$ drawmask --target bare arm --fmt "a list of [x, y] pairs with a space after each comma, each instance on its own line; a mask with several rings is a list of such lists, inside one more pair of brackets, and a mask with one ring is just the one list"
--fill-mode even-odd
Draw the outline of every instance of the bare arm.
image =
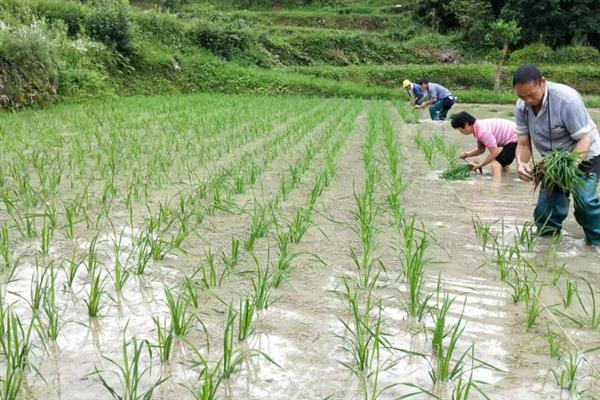
[[432, 104], [436, 102], [437, 102], [437, 98], [433, 98], [426, 101], [419, 106], [415, 106], [415, 107], [423, 109], [426, 108]]
[[578, 140], [573, 150], [574, 154], [575, 153], [581, 154], [580, 155], [578, 162], [580, 163], [586, 159], [591, 143], [591, 139], [589, 134], [588, 134], [584, 136], [579, 140]]
[[478, 148], [469, 152], [465, 152], [460, 155], [460, 158], [463, 159], [471, 157], [478, 156], [484, 153], [486, 149], [482, 148]]
[[488, 149], [489, 153], [482, 163], [476, 165], [476, 167], [481, 168], [487, 165], [496, 159], [496, 158], [500, 153], [500, 149], [497, 147], [493, 147], [495, 148], [490, 148]]

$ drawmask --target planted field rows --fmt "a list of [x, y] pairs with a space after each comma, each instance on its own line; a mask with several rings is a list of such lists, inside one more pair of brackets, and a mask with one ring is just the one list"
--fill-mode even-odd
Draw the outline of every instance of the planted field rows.
[[570, 220], [561, 242], [538, 238], [529, 217], [534, 199], [530, 186], [509, 177], [500, 184], [479, 176], [462, 181], [445, 181], [439, 173], [454, 163], [463, 139], [444, 126], [418, 122], [418, 115], [396, 103], [371, 101], [288, 97], [269, 98], [206, 94], [194, 96], [131, 98], [0, 115], [0, 399], [246, 399], [436, 399], [600, 397], [600, 282], [597, 256], [584, 247], [575, 222]]

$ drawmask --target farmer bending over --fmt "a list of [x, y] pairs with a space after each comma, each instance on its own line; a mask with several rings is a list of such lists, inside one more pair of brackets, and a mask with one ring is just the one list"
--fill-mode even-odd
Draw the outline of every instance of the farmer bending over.
[[423, 103], [425, 96], [425, 91], [419, 85], [415, 83], [411, 83], [411, 81], [406, 78], [403, 82], [403, 87], [407, 92], [410, 98], [410, 104], [414, 106], [415, 105], [420, 105]]
[[[597, 194], [598, 176], [600, 172], [600, 139], [597, 128], [586, 109], [579, 93], [569, 86], [546, 81], [539, 70], [534, 65], [522, 65], [515, 73], [513, 79], [513, 87], [519, 98], [515, 108], [516, 132], [518, 136], [517, 159], [519, 177], [527, 182], [533, 179], [529, 162], [532, 157], [532, 143], [544, 158], [554, 150], [580, 153], [578, 168], [586, 174], [581, 179], [582, 187], [576, 191], [574, 209], [575, 220], [583, 227], [587, 244], [600, 247], [600, 201]], [[541, 235], [558, 235], [569, 210], [569, 194], [541, 187], [534, 215], [534, 219]]]
[[511, 164], [515, 158], [515, 153], [518, 139], [515, 130], [515, 123], [509, 120], [497, 118], [485, 119], [478, 120], [467, 112], [461, 112], [451, 117], [451, 124], [453, 128], [458, 130], [465, 135], [473, 135], [477, 143], [477, 148], [469, 152], [463, 152], [460, 156], [461, 159], [478, 156], [484, 153], [488, 149], [488, 155], [483, 162], [479, 163], [470, 164], [473, 170], [478, 170], [491, 163], [493, 178], [501, 178], [502, 172], [508, 172]]
[[430, 115], [432, 120], [439, 120], [443, 121], [446, 120], [447, 114], [454, 104], [455, 102], [455, 98], [447, 88], [435, 83], [431, 83], [425, 78], [421, 78], [418, 82], [418, 84], [423, 90], [427, 92], [428, 100], [420, 105], [415, 105], [415, 108], [424, 109], [430, 106]]

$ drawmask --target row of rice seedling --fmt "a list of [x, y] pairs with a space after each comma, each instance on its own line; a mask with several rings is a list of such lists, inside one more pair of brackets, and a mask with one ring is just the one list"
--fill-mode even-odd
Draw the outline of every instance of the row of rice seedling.
[[[122, 214], [117, 211], [118, 171], [107, 173], [107, 178], [115, 179], [100, 190], [105, 199], [100, 199], [98, 215], [81, 218], [81, 213], [88, 213], [94, 208], [92, 190], [89, 184], [83, 187], [75, 200], [68, 203], [64, 212], [65, 226], [60, 225], [60, 192], [44, 213], [45, 222], [41, 234], [41, 245], [38, 252], [41, 260], [66, 257], [60, 282], [72, 285], [83, 283], [84, 293], [75, 288], [71, 294], [82, 299], [90, 318], [96, 319], [98, 315], [112, 319], [113, 307], [107, 307], [107, 301], [121, 301], [110, 296], [107, 285], [109, 277], [112, 282], [110, 291], [127, 293], [132, 274], [146, 275], [152, 263], [164, 260], [169, 253], [185, 250], [185, 239], [193, 230], [194, 206], [186, 195], [179, 195], [163, 202], [155, 202], [151, 191], [139, 190], [145, 198], [147, 213], [133, 206], [136, 197], [129, 192], [125, 199], [129, 227], [125, 230], [120, 227]], [[144, 342], [137, 347], [157, 349], [158, 358], [164, 362], [173, 357], [173, 344], [177, 336], [183, 337], [203, 329], [203, 321], [197, 318], [194, 310], [199, 304], [196, 291], [179, 288], [164, 289], [170, 317], [155, 316], [153, 321], [156, 331], [156, 344], [148, 345]], [[39, 311], [35, 330], [45, 337], [42, 341], [56, 340], [64, 321], [59, 314], [65, 298], [56, 299], [54, 288], [58, 286], [55, 270], [48, 269], [35, 276], [30, 297], [31, 309]], [[20, 262], [30, 257], [21, 258], [14, 255], [15, 243], [19, 240], [12, 234], [16, 225], [7, 223], [3, 231], [3, 262], [14, 265], [18, 275]], [[252, 330], [252, 316], [257, 307], [255, 300], [247, 297], [240, 305], [237, 339], [244, 340]], [[78, 254], [75, 243], [82, 238], [81, 221], [92, 232], [100, 227], [99, 218], [108, 221], [113, 237], [96, 234], [86, 246], [85, 254]], [[215, 280], [216, 258], [209, 250], [204, 266], [203, 281], [210, 286], [221, 279], [222, 275]], [[230, 183], [245, 175], [248, 183], [253, 184], [260, 173], [251, 162], [237, 173], [230, 174]], [[300, 137], [293, 127], [281, 130], [288, 135], [286, 139], [266, 141], [271, 145], [277, 143], [280, 149], [286, 149]], [[230, 252], [220, 254], [232, 269], [239, 261], [239, 240], [233, 238]], [[114, 365], [105, 371], [98, 366], [110, 392], [121, 396], [131, 392], [116, 386], [110, 378]], [[74, 248], [72, 253], [58, 254], [59, 246], [51, 240], [60, 231], [67, 232], [66, 236], [73, 244], [67, 243], [67, 248]], [[15, 219], [32, 218], [23, 211], [22, 203], [11, 203], [12, 194], [4, 204], [13, 204]], [[330, 111], [326, 108], [318, 114], [303, 118], [304, 124], [313, 124]], [[159, 173], [167, 173], [166, 166], [153, 162]], [[148, 189], [155, 190], [161, 186], [157, 180], [148, 185]], [[271, 301], [264, 296], [258, 305], [263, 308]], [[124, 346], [135, 353], [140, 351], [132, 348], [129, 339]], [[231, 365], [236, 356], [223, 359], [225, 364]], [[119, 159], [111, 152], [109, 163], [115, 163]], [[144, 219], [139, 231], [139, 217], [132, 216], [133, 212]], [[265, 148], [262, 143], [257, 146], [257, 154]], [[126, 370], [128, 362], [117, 363]], [[308, 132], [312, 125], [305, 125], [303, 131]], [[258, 288], [262, 286], [261, 279], [256, 278]], [[203, 373], [214, 372], [212, 366]], [[172, 199], [177, 200], [177, 205], [173, 206]], [[113, 251], [107, 250], [106, 241]], [[171, 135], [170, 140], [180, 140]], [[231, 184], [230, 189], [240, 189]], [[138, 391], [138, 396], [148, 392]], [[108, 275], [105, 269], [113, 270]], [[327, 170], [332, 170], [330, 162]]]
[[[551, 320], [555, 320], [554, 316], [559, 317], [561, 321], [594, 331], [600, 329], [600, 311], [598, 311], [595, 292], [590, 282], [583, 277], [580, 281], [587, 288], [587, 293], [582, 293], [579, 288], [578, 280], [566, 275], [565, 264], [559, 264], [555, 241], [551, 240], [545, 255], [541, 260], [529, 256], [535, 249], [538, 236], [532, 223], [527, 222], [521, 227], [516, 227], [512, 240], [506, 240], [504, 221], [500, 220], [485, 225], [477, 216], [473, 219], [476, 233], [482, 243], [482, 249], [492, 248], [496, 257], [493, 261], [499, 272], [499, 278], [511, 288], [514, 303], [523, 303], [525, 330], [534, 334], [541, 334], [537, 328], [539, 317], [545, 313]], [[548, 324], [546, 332], [549, 356], [559, 360], [561, 365], [559, 370], [551, 370], [555, 383], [560, 389], [573, 393], [584, 393], [590, 390], [578, 386], [585, 376], [581, 376], [582, 364], [586, 364], [593, 372], [595, 368], [589, 359], [570, 337], [569, 341], [576, 347], [565, 354], [558, 344], [559, 340], [557, 334], [551, 331]], [[548, 306], [543, 302], [543, 291], [550, 286], [558, 290], [563, 299], [562, 306], [555, 304]], [[578, 310], [572, 309], [573, 299], [577, 299]], [[545, 282], [549, 278], [550, 284]], [[498, 223], [501, 227], [497, 228]]]

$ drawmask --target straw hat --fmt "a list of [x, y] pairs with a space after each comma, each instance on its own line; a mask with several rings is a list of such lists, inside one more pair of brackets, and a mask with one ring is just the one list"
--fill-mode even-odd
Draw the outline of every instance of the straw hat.
[[407, 79], [406, 78], [403, 82], [403, 88], [407, 88], [410, 87], [411, 83], [411, 81]]

